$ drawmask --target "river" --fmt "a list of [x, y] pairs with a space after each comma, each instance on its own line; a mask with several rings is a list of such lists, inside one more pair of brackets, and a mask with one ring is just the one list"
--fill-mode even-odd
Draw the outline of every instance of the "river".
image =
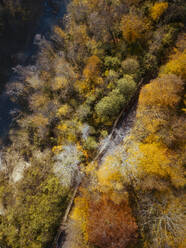
[[[34, 42], [35, 36], [39, 34], [41, 37], [45, 37], [48, 41], [50, 38], [50, 36], [53, 26], [57, 24], [61, 21], [66, 12], [66, 8], [68, 0], [45, 0], [43, 3], [43, 9], [37, 22], [34, 28], [30, 32], [27, 42], [24, 47], [22, 51], [20, 51], [17, 57], [18, 61], [18, 65], [25, 66], [29, 64], [34, 64], [37, 56], [38, 50], [38, 46]], [[9, 76], [9, 79], [5, 85], [5, 90], [1, 93], [0, 98], [0, 145], [7, 136], [10, 129], [12, 123], [17, 115], [19, 111], [19, 106], [15, 103], [11, 101], [10, 97], [6, 91], [6, 85], [11, 84], [12, 81], [15, 80], [18, 75], [12, 70]], [[6, 68], [9, 69], [11, 68]]]

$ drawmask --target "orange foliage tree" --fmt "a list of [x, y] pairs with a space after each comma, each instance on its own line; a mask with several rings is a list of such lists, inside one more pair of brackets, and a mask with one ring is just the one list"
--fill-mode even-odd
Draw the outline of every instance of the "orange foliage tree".
[[85, 78], [91, 78], [98, 75], [99, 73], [99, 66], [101, 62], [99, 58], [96, 56], [94, 55], [90, 57], [89, 58], [87, 62], [86, 66], [83, 72], [83, 74]]
[[97, 200], [89, 202], [89, 205], [87, 219], [87, 225], [88, 239], [90, 243], [95, 245], [101, 248], [124, 248], [130, 245], [135, 243], [137, 236], [137, 225], [134, 218], [132, 217], [132, 213], [127, 200], [123, 200], [119, 205], [110, 200], [108, 196], [104, 195]]

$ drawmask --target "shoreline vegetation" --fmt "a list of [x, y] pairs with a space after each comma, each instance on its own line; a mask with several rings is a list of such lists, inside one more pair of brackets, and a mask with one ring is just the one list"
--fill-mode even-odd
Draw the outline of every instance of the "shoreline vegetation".
[[[65, 227], [65, 235], [60, 242], [63, 248], [166, 248], [184, 248], [186, 244], [184, 237], [185, 229], [184, 200], [185, 190], [185, 112], [186, 50], [185, 17], [186, 5], [183, 0], [174, 1], [106, 0], [70, 0], [67, 9], [67, 15], [54, 27], [49, 40], [41, 37], [38, 41], [39, 51], [35, 65], [22, 66], [18, 72], [19, 76], [8, 88], [9, 95], [20, 107], [20, 118], [17, 119], [16, 124], [9, 132], [9, 142], [1, 153], [0, 186], [0, 245], [4, 248], [50, 248], [53, 242], [76, 186], [82, 179]], [[133, 120], [128, 122], [121, 118], [120, 125], [115, 124], [119, 115], [126, 106], [130, 106], [123, 116], [134, 111]], [[100, 147], [107, 147], [109, 143], [109, 148], [103, 152], [102, 160], [95, 159]], [[135, 102], [131, 104], [135, 95], [138, 100], [136, 110], [134, 112]], [[116, 145], [111, 135], [114, 127], [115, 133]], [[25, 1], [16, 1], [21, 5]]]
[[19, 81], [21, 68], [29, 65], [34, 69], [37, 59], [37, 55], [39, 51], [38, 43], [40, 42], [41, 38], [44, 38], [51, 42], [51, 34], [53, 26], [59, 22], [66, 13], [66, 2], [56, 0], [24, 1], [26, 0], [16, 1], [10, 0], [0, 4], [0, 21], [1, 31], [0, 42], [1, 46], [0, 53], [0, 58], [2, 65], [0, 69], [0, 134], [1, 144], [5, 145], [8, 141], [7, 135], [9, 130], [15, 126], [16, 121], [21, 114], [20, 107], [13, 97], [11, 99], [9, 89], [12, 82]]
[[33, 31], [34, 28], [37, 24], [39, 17], [42, 13], [43, 9], [43, 0], [35, 1], [29, 1], [23, 0], [19, 1], [5, 0], [7, 1], [2, 0], [0, 3], [0, 43], [1, 47], [0, 52], [0, 59], [1, 63], [0, 74], [0, 93], [4, 88], [5, 84], [9, 77], [12, 72], [12, 67], [24, 61], [24, 55], [22, 54], [28, 47], [32, 41]]

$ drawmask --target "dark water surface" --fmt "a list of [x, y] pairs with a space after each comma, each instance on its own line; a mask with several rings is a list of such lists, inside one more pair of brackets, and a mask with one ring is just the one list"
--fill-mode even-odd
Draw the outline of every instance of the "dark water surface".
[[[66, 12], [66, 7], [68, 0], [45, 0], [44, 3], [43, 10], [37, 23], [30, 32], [29, 40], [22, 51], [19, 53], [22, 61], [18, 63], [23, 66], [34, 63], [34, 59], [38, 52], [38, 47], [34, 43], [34, 38], [38, 33], [41, 37], [45, 37], [46, 39], [50, 39], [50, 35], [53, 27], [55, 25], [62, 20], [63, 17]], [[0, 96], [0, 139], [2, 140], [7, 136], [12, 123], [18, 112], [19, 106], [12, 102], [9, 95], [7, 93], [5, 89]], [[16, 78], [16, 74], [12, 71], [10, 74], [9, 79], [7, 85]], [[11, 68], [6, 68], [9, 69]]]

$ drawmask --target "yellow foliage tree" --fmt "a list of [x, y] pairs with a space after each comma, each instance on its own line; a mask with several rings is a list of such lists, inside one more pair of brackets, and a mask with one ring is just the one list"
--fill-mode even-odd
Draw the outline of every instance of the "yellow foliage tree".
[[[154, 187], [161, 191], [161, 187], [157, 186], [156, 180], [163, 180], [168, 181], [177, 188], [184, 187], [186, 181], [184, 178], [184, 173], [182, 165], [183, 165], [182, 161], [177, 154], [173, 151], [169, 149], [163, 144], [160, 142], [150, 141], [150, 143], [135, 143], [135, 147], [129, 148], [129, 156], [127, 161], [129, 168], [137, 179], [138, 183], [137, 182], [137, 187], [146, 188], [146, 186], [150, 189]], [[141, 180], [145, 180], [144, 184], [145, 183], [149, 184], [151, 181], [151, 186], [144, 185]], [[162, 183], [162, 190], [164, 190], [166, 185]]]
[[81, 80], [77, 80], [74, 85], [75, 88], [77, 92], [78, 92], [82, 95], [87, 97], [95, 94], [95, 90], [97, 86], [101, 86], [104, 84], [104, 80], [100, 76], [100, 69], [101, 61], [97, 56], [93, 55], [94, 56], [89, 57], [87, 61], [87, 63], [83, 71], [83, 77], [85, 77]]
[[151, 83], [144, 86], [141, 91], [139, 99], [139, 109], [149, 106], [154, 107], [171, 107], [173, 108], [178, 105], [181, 99], [181, 94], [183, 90], [183, 81], [175, 75], [161, 75], [163, 76], [152, 81], [151, 82]]
[[171, 161], [170, 160], [168, 157], [168, 152], [167, 148], [162, 146], [161, 144], [154, 143], [150, 144], [140, 144], [139, 147], [139, 151], [141, 154], [142, 155], [140, 159], [140, 156], [138, 162], [139, 162], [138, 166], [141, 171], [142, 169], [142, 173], [144, 173], [144, 172], [149, 175], [152, 174], [157, 175], [161, 177], [168, 177], [166, 176], [170, 175], [170, 168], [169, 166]]
[[64, 144], [67, 142], [71, 143], [71, 142], [73, 143], [77, 141], [78, 133], [77, 135], [78, 129], [77, 131], [78, 123], [74, 120], [67, 120], [65, 121], [61, 121], [59, 125], [57, 127], [59, 133], [58, 134], [58, 143], [59, 145]]
[[135, 41], [144, 37], [144, 33], [147, 29], [147, 25], [144, 20], [143, 20], [139, 17], [135, 15], [129, 14], [131, 15], [124, 15], [121, 21], [121, 30], [123, 34], [124, 39], [128, 41], [130, 43], [135, 42]]
[[153, 20], [156, 20], [154, 21], [158, 20], [168, 7], [168, 3], [166, 2], [156, 2], [153, 6], [150, 11], [150, 14]]
[[68, 117], [70, 114], [72, 110], [72, 108], [67, 104], [62, 105], [58, 110], [57, 115], [59, 117]]
[[58, 154], [62, 149], [62, 146], [60, 145], [56, 146], [55, 145], [52, 149], [52, 151], [54, 154]]
[[81, 188], [80, 190], [82, 191], [83, 195], [84, 196], [80, 196], [76, 198], [75, 199], [75, 207], [74, 207], [70, 217], [72, 220], [78, 223], [82, 231], [84, 239], [84, 242], [87, 243], [88, 241], [87, 224], [87, 220], [89, 204], [89, 198], [90, 198], [86, 190]]
[[185, 82], [186, 80], [186, 49], [182, 52], [181, 52], [177, 50], [176, 49], [176, 53], [171, 56], [169, 62], [164, 66], [160, 69], [160, 75], [163, 74], [176, 74], [176, 75], [181, 77]]
[[103, 190], [108, 190], [110, 191], [119, 190], [123, 189], [122, 180], [123, 177], [121, 171], [121, 166], [119, 162], [119, 157], [110, 155], [106, 157], [104, 162], [101, 166], [97, 172], [98, 181], [101, 187], [100, 189]]
[[86, 94], [91, 92], [93, 88], [94, 85], [93, 85], [89, 79], [85, 79], [83, 80], [77, 80], [74, 85], [76, 91], [80, 93], [81, 95], [86, 96]]
[[63, 76], [60, 76], [56, 77], [52, 83], [52, 89], [55, 91], [61, 89], [66, 89], [64, 88], [68, 87], [69, 84], [67, 79]]

